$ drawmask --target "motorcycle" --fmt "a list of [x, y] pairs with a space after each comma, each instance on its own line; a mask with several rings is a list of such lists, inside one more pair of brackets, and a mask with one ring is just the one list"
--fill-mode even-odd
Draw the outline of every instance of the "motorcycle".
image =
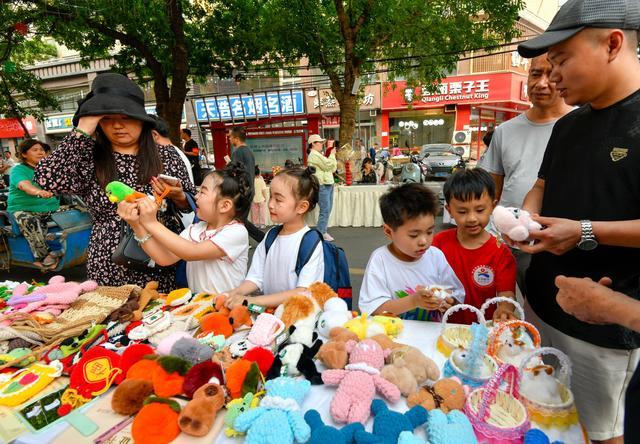
[[409, 162], [402, 165], [402, 170], [400, 174], [400, 183], [422, 183], [426, 182], [429, 175], [429, 168], [428, 164], [425, 160], [427, 156], [421, 157], [416, 154], [411, 154]]

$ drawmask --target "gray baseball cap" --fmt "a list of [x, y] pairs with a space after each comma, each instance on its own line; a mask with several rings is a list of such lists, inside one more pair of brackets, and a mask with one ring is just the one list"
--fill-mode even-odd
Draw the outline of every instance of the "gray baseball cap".
[[640, 0], [569, 0], [561, 7], [544, 33], [517, 46], [520, 55], [526, 58], [532, 58], [544, 54], [550, 47], [566, 40], [586, 28], [615, 28], [627, 30], [640, 30]]

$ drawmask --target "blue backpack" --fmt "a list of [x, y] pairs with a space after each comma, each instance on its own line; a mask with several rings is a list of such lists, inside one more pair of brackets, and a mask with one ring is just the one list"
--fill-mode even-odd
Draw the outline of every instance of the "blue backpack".
[[[324, 282], [332, 288], [338, 295], [342, 299], [347, 303], [349, 310], [352, 310], [352, 290], [347, 259], [343, 249], [330, 242], [325, 241], [321, 233], [316, 229], [311, 229], [303, 235], [300, 246], [296, 263], [295, 272], [298, 276], [303, 268], [309, 261], [318, 244], [322, 242], [324, 261]], [[267, 233], [265, 241], [265, 257], [283, 227], [281, 226], [276, 226]]]

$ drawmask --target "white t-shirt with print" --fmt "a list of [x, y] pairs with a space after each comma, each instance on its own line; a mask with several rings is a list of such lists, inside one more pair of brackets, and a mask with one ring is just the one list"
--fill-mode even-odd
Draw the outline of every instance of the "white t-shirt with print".
[[215, 230], [206, 230], [207, 222], [202, 221], [192, 224], [181, 233], [181, 237], [196, 243], [211, 241], [226, 253], [222, 258], [211, 260], [188, 261], [186, 267], [187, 280], [191, 291], [218, 294], [234, 289], [243, 281], [247, 270], [249, 241], [247, 229], [243, 223], [235, 221]]
[[265, 255], [265, 244], [267, 237], [258, 245], [254, 254], [249, 272], [246, 279], [256, 284], [264, 294], [271, 294], [291, 290], [298, 287], [307, 287], [317, 281], [322, 281], [324, 277], [324, 268], [323, 247], [320, 241], [308, 262], [302, 269], [299, 276], [294, 272], [301, 240], [304, 234], [311, 229], [307, 226], [295, 233], [286, 235], [279, 234], [271, 246], [269, 252]]
[[[366, 268], [359, 296], [359, 307], [362, 312], [372, 313], [380, 306], [390, 300], [398, 299], [403, 295], [407, 295], [407, 288], [414, 289], [419, 285], [427, 286], [432, 285], [437, 285], [450, 288], [448, 290], [454, 298], [460, 302], [464, 302], [464, 287], [447, 261], [442, 251], [436, 247], [430, 247], [420, 259], [414, 262], [403, 261], [394, 256], [386, 245], [375, 249], [370, 258]], [[412, 320], [413, 316], [409, 315], [404, 317]]]

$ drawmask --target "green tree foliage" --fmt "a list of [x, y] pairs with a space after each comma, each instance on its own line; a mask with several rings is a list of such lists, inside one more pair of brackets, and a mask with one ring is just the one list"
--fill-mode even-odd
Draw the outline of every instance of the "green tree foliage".
[[272, 49], [269, 53], [270, 60], [284, 66], [295, 63], [302, 57], [307, 57], [310, 65], [319, 67], [329, 77], [332, 91], [341, 106], [340, 141], [350, 141], [354, 131], [358, 96], [351, 94], [356, 79], [374, 71], [381, 66], [389, 72], [390, 80], [401, 74], [411, 83], [421, 83], [430, 86], [454, 68], [461, 54], [472, 49], [485, 48], [510, 40], [518, 35], [514, 25], [519, 11], [524, 4], [521, 0], [269, 0], [265, 7], [263, 41], [268, 42]]
[[3, 3], [0, 8], [0, 114], [10, 118], [16, 118], [22, 125], [25, 137], [31, 137], [21, 120], [28, 115], [32, 115], [38, 119], [43, 119], [42, 108], [57, 107], [57, 101], [49, 92], [42, 88], [41, 81], [30, 72], [25, 70], [24, 66], [56, 55], [55, 47], [43, 41], [41, 37], [29, 33], [28, 17], [18, 14], [16, 10]]
[[158, 114], [169, 122], [172, 138], [177, 142], [183, 106], [187, 93], [190, 78], [201, 78], [215, 74], [229, 78], [234, 69], [242, 70], [253, 60], [260, 57], [259, 50], [261, 43], [246, 25], [245, 18], [257, 16], [261, 3], [250, 0], [235, 0], [228, 2], [212, 2], [205, 0], [13, 0], [11, 8], [33, 16], [33, 24], [40, 32], [48, 34], [69, 48], [79, 51], [84, 61], [105, 57], [113, 57], [117, 63], [112, 67], [115, 71], [134, 75], [139, 82], [152, 81], [155, 95]]

